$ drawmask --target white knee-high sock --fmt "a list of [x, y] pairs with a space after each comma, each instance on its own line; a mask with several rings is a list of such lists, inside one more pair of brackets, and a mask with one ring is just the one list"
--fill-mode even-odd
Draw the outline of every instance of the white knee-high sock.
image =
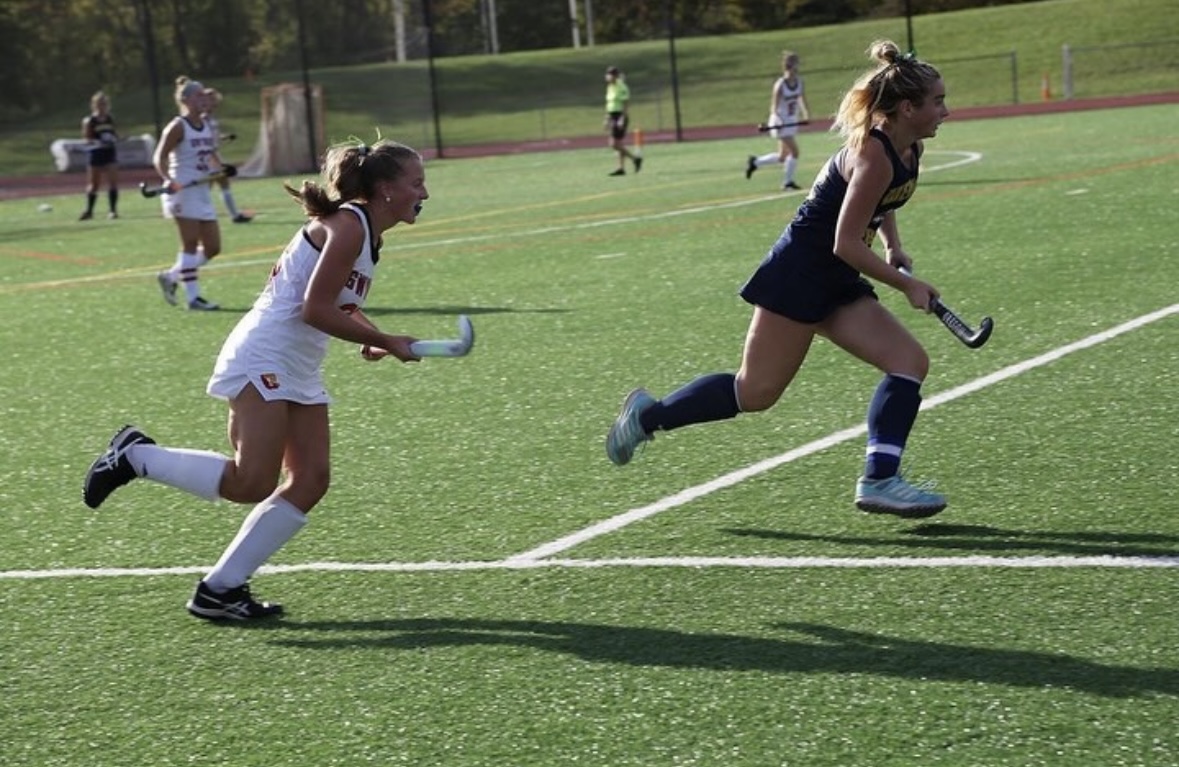
[[777, 152], [773, 152], [771, 153], [763, 154], [755, 159], [755, 165], [758, 167], [763, 167], [771, 165], [778, 165], [782, 163]]
[[231, 216], [237, 217], [239, 214], [231, 188], [224, 188], [221, 193], [224, 203]]
[[784, 182], [789, 183], [793, 182], [797, 166], [797, 157], [791, 155], [786, 160], [784, 164]]
[[214, 501], [218, 499], [220, 482], [229, 459], [222, 455], [214, 452], [145, 444], [136, 444], [126, 454], [137, 476], [186, 491], [199, 497]]
[[206, 585], [215, 592], [222, 592], [244, 585], [254, 573], [261, 566], [306, 524], [307, 515], [276, 494], [258, 504], [244, 520], [236, 536], [225, 550], [217, 563], [204, 578]]

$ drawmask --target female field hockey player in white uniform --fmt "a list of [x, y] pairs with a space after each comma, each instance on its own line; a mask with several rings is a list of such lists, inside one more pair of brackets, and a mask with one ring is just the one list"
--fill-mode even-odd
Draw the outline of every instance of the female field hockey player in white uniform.
[[282, 614], [281, 606], [253, 599], [248, 582], [252, 574], [304, 526], [307, 514], [327, 493], [330, 475], [329, 395], [324, 387], [322, 368], [330, 337], [360, 344], [362, 358], [372, 361], [391, 355], [404, 363], [418, 359], [409, 348], [416, 338], [383, 333], [361, 311], [379, 258], [383, 232], [400, 223], [414, 224], [427, 195], [422, 159], [412, 148], [384, 140], [372, 147], [353, 145], [331, 147], [325, 159], [324, 186], [306, 180], [299, 191], [285, 186], [309, 217], [281, 254], [262, 293], [226, 339], [206, 390], [229, 403], [228, 434], [235, 454], [231, 459], [215, 452], [161, 447], [134, 426], [122, 428], [86, 474], [83, 496], [85, 504], [96, 509], [117, 488], [140, 476], [210, 499], [256, 504], [214, 567], [198, 584], [187, 609], [200, 618], [248, 620]]
[[[946, 497], [905, 481], [899, 473], [901, 457], [921, 403], [920, 387], [929, 370], [929, 355], [898, 319], [881, 304], [866, 277], [900, 291], [913, 307], [928, 311], [937, 289], [899, 270], [913, 263], [901, 244], [895, 213], [915, 192], [923, 139], [931, 138], [948, 115], [943, 81], [934, 67], [900, 51], [892, 41], [876, 41], [869, 51], [879, 65], [861, 76], [843, 98], [835, 124], [845, 139], [844, 146], [827, 162], [795, 216], [742, 289], [741, 296], [754, 306], [739, 372], [702, 375], [658, 402], [642, 388], [631, 392], [607, 437], [606, 454], [617, 465], [628, 464], [640, 444], [653, 438], [655, 431], [732, 418], [742, 412], [765, 411], [776, 403], [799, 370], [816, 336], [822, 337], [884, 373], [867, 410], [868, 439], [864, 473], [856, 483], [855, 504], [864, 511], [910, 517], [928, 517], [946, 508]], [[869, 246], [879, 233], [887, 256], [882, 260]]]
[[794, 181], [799, 155], [799, 149], [796, 139], [799, 123], [809, 119], [809, 108], [806, 101], [803, 82], [798, 70], [800, 59], [796, 53], [788, 51], [783, 54], [783, 75], [776, 80], [772, 88], [769, 117], [766, 125], [778, 126], [768, 133], [779, 142], [778, 151], [748, 158], [746, 174], [748, 180], [759, 167], [781, 164], [784, 172], [782, 188], [788, 190], [801, 188]]
[[153, 157], [154, 165], [169, 190], [160, 197], [164, 217], [175, 220], [181, 243], [181, 248], [171, 269], [159, 272], [157, 279], [165, 300], [172, 305], [177, 304], [177, 286], [183, 284], [187, 308], [200, 311], [217, 310], [218, 306], [199, 295], [198, 269], [221, 251], [221, 235], [208, 184], [195, 183], [221, 168], [221, 163], [217, 153], [217, 141], [208, 123], [203, 120], [205, 89], [200, 82], [181, 76], [176, 79], [175, 98], [179, 107], [179, 115], [171, 120], [164, 130]]
[[[222, 94], [215, 88], [209, 87], [204, 89], [204, 111], [202, 116], [216, 142], [215, 148], [220, 158], [221, 143], [235, 139], [235, 134], [223, 134], [216, 113], [223, 100]], [[234, 223], [249, 223], [253, 217], [239, 210], [234, 197], [229, 178], [222, 176], [217, 179], [216, 183], [220, 189], [222, 199]]]

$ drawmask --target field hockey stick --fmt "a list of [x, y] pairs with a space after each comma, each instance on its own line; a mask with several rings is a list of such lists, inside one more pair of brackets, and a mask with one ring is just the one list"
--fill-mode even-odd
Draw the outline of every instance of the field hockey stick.
[[760, 132], [767, 132], [779, 129], [809, 125], [810, 121], [808, 119], [794, 122], [781, 124], [773, 124], [759, 123], [756, 129]]
[[[183, 184], [180, 188], [194, 187], [202, 184], [215, 182], [221, 179], [231, 178], [237, 175], [236, 167], [232, 165], [223, 165], [219, 171]], [[146, 198], [152, 198], [171, 191], [168, 185], [149, 186], [146, 182], [141, 182], [139, 186], [142, 196]]]
[[[969, 348], [976, 349], [984, 345], [992, 334], [993, 328], [993, 319], [988, 316], [982, 317], [977, 330], [973, 329], [935, 296], [930, 302], [930, 309], [947, 329], [960, 341]], [[900, 271], [908, 276], [912, 276], [912, 271], [901, 267]]]
[[468, 316], [461, 314], [458, 318], [459, 337], [454, 339], [432, 340], [421, 340], [413, 342], [410, 346], [410, 350], [416, 357], [459, 357], [466, 356], [471, 350], [475, 341], [473, 326]]

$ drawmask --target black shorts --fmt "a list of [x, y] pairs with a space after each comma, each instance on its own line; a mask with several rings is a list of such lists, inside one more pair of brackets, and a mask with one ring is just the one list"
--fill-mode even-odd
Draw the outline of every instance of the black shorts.
[[88, 163], [89, 167], [104, 167], [115, 164], [117, 160], [116, 147], [112, 144], [104, 144], [92, 149], [87, 152], [88, 156]]
[[740, 290], [741, 297], [750, 303], [801, 323], [814, 324], [823, 321], [839, 308], [866, 296], [878, 300], [877, 295], [871, 283], [856, 272], [836, 265], [835, 269], [809, 270], [793, 264], [783, 257], [769, 255]]
[[608, 114], [610, 134], [614, 139], [623, 139], [626, 135], [629, 121], [626, 114], [619, 112], [612, 112]]

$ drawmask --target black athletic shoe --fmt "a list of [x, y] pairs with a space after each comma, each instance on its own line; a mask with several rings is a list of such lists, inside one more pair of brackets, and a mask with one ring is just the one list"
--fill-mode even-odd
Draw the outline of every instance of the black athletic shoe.
[[135, 444], [155, 444], [155, 441], [133, 426], [126, 425], [112, 437], [106, 451], [95, 460], [88, 470], [84, 481], [83, 494], [84, 504], [93, 509], [97, 509], [115, 489], [138, 477], [125, 454]]
[[84, 211], [79, 217], [78, 221], [83, 221], [90, 220], [94, 217], [92, 211]]
[[253, 220], [253, 216], [243, 213], [239, 213], [232, 218], [233, 223], [247, 223]]
[[633, 158], [634, 172], [636, 173], [640, 172], [642, 167], [643, 162], [643, 158], [640, 156], [636, 156]]
[[220, 309], [219, 305], [209, 301], [202, 297], [199, 296], [188, 303], [188, 309], [192, 311], [216, 311]]
[[758, 169], [756, 156], [750, 155], [748, 158], [745, 174], [746, 180], [750, 179], [753, 173]]
[[792, 181], [788, 181], [790, 182], [786, 182], [782, 185], [783, 190], [800, 190], [801, 188], [799, 185]]
[[202, 579], [198, 584], [192, 597], [187, 604], [187, 609], [193, 616], [208, 620], [251, 620], [278, 617], [284, 613], [281, 605], [267, 602], [258, 602], [252, 598], [248, 583], [222, 593], [213, 592]]

